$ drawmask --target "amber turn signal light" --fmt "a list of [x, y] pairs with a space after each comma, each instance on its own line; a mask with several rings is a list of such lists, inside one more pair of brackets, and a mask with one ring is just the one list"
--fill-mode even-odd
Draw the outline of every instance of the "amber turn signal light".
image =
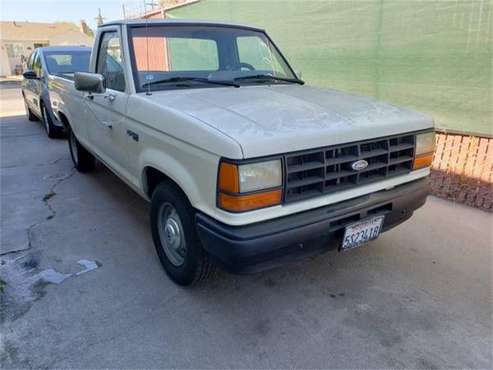
[[232, 193], [239, 193], [240, 189], [239, 188], [239, 182], [238, 165], [226, 162], [222, 162], [220, 165], [219, 171], [218, 186], [220, 191], [224, 191]]
[[413, 170], [415, 170], [431, 166], [433, 159], [433, 152], [429, 153], [427, 153], [419, 155], [415, 157], [413, 166]]
[[240, 169], [238, 164], [226, 162], [221, 162], [219, 168], [217, 203], [218, 207], [224, 210], [232, 212], [243, 212], [280, 204], [282, 199], [282, 192], [281, 188], [273, 188], [257, 191], [241, 192], [240, 183]]
[[219, 193], [218, 203], [220, 208], [234, 212], [242, 212], [256, 209], [280, 204], [282, 194], [281, 190], [275, 190], [271, 191], [242, 195], [234, 195]]

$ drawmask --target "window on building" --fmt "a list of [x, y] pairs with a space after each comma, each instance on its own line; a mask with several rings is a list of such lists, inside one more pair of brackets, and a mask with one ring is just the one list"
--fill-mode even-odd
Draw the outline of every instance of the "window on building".
[[49, 43], [47, 42], [45, 43], [35, 43], [33, 44], [35, 49], [37, 48], [49, 46]]
[[7, 56], [10, 58], [17, 58], [24, 54], [24, 47], [22, 43], [8, 43], [10, 44], [6, 44]]

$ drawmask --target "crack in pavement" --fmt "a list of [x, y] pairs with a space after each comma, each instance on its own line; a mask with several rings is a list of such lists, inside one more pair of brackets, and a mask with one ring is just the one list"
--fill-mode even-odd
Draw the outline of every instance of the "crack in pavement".
[[56, 211], [51, 204], [50, 200], [58, 194], [55, 191], [56, 187], [67, 180], [74, 176], [76, 172], [73, 166], [70, 173], [60, 178], [56, 181], [53, 184], [50, 188], [49, 192], [44, 196], [42, 200], [43, 202], [50, 212], [50, 213], [45, 219], [35, 223], [31, 225], [27, 228], [28, 248], [29, 250], [32, 246], [32, 233], [33, 229], [45, 222], [53, 219], [56, 215]]
[[[82, 259], [76, 262], [82, 267], [80, 271], [68, 274], [59, 272], [53, 268], [46, 269], [39, 271], [38, 266], [41, 252], [34, 246], [34, 234], [35, 228], [56, 217], [57, 211], [52, 203], [53, 198], [57, 195], [57, 189], [63, 183], [71, 179], [76, 173], [75, 167], [71, 167], [69, 171], [66, 170], [50, 181], [48, 192], [40, 199], [49, 212], [48, 216], [32, 224], [26, 229], [27, 239], [27, 248], [10, 251], [6, 253], [0, 253], [1, 257], [0, 281], [1, 285], [0, 299], [2, 303], [2, 313], [0, 317], [0, 323], [3, 329], [11, 328], [14, 322], [29, 311], [34, 302], [42, 298], [46, 293], [44, 287], [48, 284], [58, 284], [70, 277], [76, 277], [102, 266], [97, 260]], [[22, 341], [10, 329], [8, 334], [0, 342], [0, 363], [27, 364], [25, 357], [21, 359], [17, 349]], [[65, 156], [55, 160], [54, 163], [66, 158]]]
[[[48, 163], [45, 162], [41, 163], [33, 163], [29, 164], [29, 167], [34, 167], [38, 168], [39, 167], [50, 166], [59, 162], [63, 160], [71, 160], [70, 158], [65, 155], [52, 161]], [[11, 164], [13, 165], [8, 165], [0, 166], [0, 169], [11, 169], [22, 168], [26, 168], [26, 164]]]
[[32, 224], [28, 226], [26, 230], [27, 238], [27, 248], [20, 249], [16, 250], [12, 250], [5, 253], [0, 253], [1, 256], [4, 256], [28, 250], [32, 248], [33, 244], [33, 236], [32, 234], [34, 229], [45, 222], [53, 219], [56, 215], [56, 211], [51, 204], [50, 200], [58, 194], [54, 190], [62, 183], [68, 180], [75, 175], [76, 172], [74, 167], [72, 167], [71, 172], [63, 176], [58, 179], [50, 186], [49, 191], [42, 199], [43, 202], [48, 209], [50, 213], [45, 219], [39, 221]]
[[51, 212], [52, 213], [51, 215], [47, 217], [47, 220], [54, 218], [56, 215], [56, 211], [52, 206], [49, 201], [57, 194], [55, 191], [56, 187], [67, 180], [71, 178], [75, 175], [76, 171], [74, 167], [72, 167], [71, 172], [67, 174], [67, 175], [60, 178], [51, 186], [50, 191], [49, 193], [45, 194], [44, 198], [43, 196], [43, 201], [48, 208]]

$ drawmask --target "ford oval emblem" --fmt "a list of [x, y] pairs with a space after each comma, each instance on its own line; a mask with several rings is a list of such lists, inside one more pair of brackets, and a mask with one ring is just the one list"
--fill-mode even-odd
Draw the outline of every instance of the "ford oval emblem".
[[356, 161], [351, 164], [351, 168], [356, 171], [359, 171], [364, 169], [368, 167], [368, 162], [365, 160], [360, 160]]

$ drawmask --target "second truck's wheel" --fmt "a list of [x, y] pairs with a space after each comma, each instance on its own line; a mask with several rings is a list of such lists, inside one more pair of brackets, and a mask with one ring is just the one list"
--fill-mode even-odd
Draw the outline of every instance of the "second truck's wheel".
[[32, 113], [32, 112], [28, 106], [24, 98], [24, 102], [26, 113], [26, 115], [29, 121], [38, 121], [38, 117]]
[[68, 139], [69, 148], [72, 160], [76, 169], [80, 172], [89, 172], [93, 170], [95, 166], [95, 157], [82, 146], [71, 129], [69, 128], [68, 136], [69, 140]]
[[210, 260], [209, 256], [202, 246], [195, 229], [194, 220], [194, 210], [182, 192], [172, 183], [165, 181], [158, 185], [154, 191], [151, 200], [151, 230], [155, 247], [160, 260], [168, 276], [179, 285], [188, 286], [205, 279], [212, 275], [215, 270], [215, 266]]
[[49, 138], [58, 138], [63, 136], [63, 130], [60, 128], [55, 126], [53, 123], [51, 116], [48, 111], [44, 103], [41, 105], [42, 115], [42, 121], [45, 127], [46, 132]]

